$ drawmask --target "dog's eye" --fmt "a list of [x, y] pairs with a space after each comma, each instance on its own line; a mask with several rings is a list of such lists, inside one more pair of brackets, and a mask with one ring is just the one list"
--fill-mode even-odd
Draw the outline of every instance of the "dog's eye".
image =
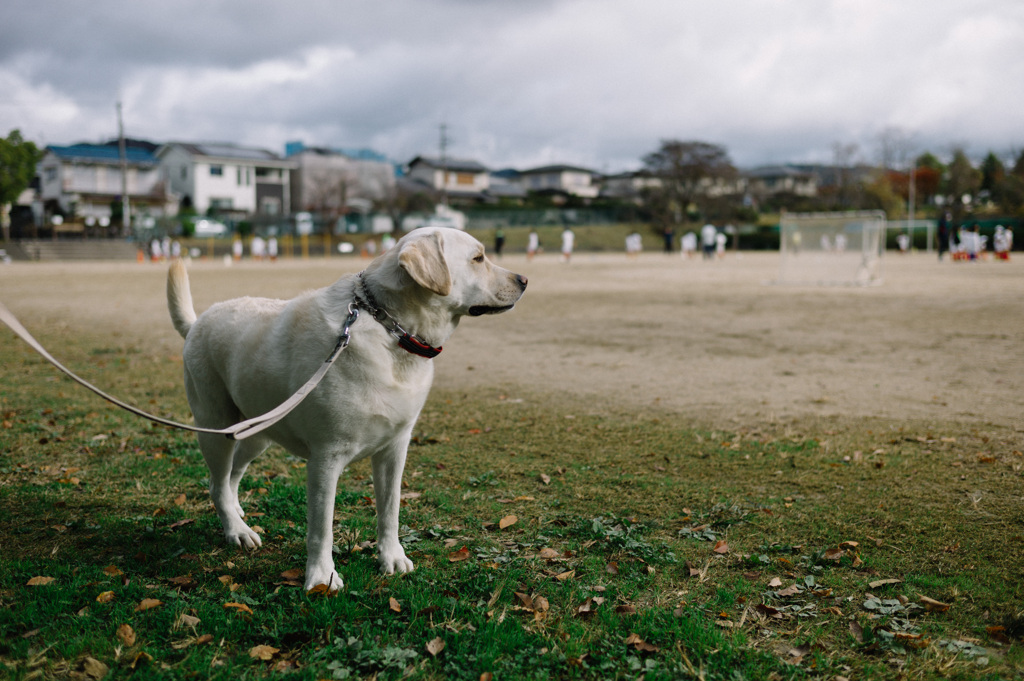
[[480, 263], [484, 262], [485, 258], [483, 254], [480, 254], [473, 258], [473, 262]]

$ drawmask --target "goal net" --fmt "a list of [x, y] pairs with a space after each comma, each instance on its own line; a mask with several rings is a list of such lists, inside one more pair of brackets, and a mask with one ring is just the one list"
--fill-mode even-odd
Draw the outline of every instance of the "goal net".
[[884, 212], [878, 211], [833, 213], [783, 213], [780, 223], [780, 271], [778, 283], [789, 284], [841, 285], [869, 285], [881, 282], [881, 258], [885, 246], [886, 220]]

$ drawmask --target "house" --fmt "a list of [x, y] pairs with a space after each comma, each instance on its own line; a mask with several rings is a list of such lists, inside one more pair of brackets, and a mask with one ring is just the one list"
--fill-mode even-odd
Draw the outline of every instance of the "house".
[[296, 165], [267, 150], [222, 143], [192, 143], [172, 142], [161, 147], [157, 153], [163, 176], [173, 191], [181, 196], [183, 205], [189, 205], [202, 215], [211, 212], [242, 217], [256, 215], [275, 216], [291, 213], [291, 172]]
[[597, 198], [600, 188], [594, 179], [599, 175], [595, 172], [584, 168], [567, 165], [549, 165], [519, 172], [519, 182], [527, 192], [536, 193], [557, 193], [584, 198]]
[[417, 156], [409, 162], [407, 172], [408, 177], [438, 192], [445, 193], [450, 200], [471, 202], [484, 200], [490, 185], [490, 175], [487, 168], [475, 161], [450, 159], [440, 160], [423, 156]]
[[608, 198], [634, 202], [640, 204], [645, 191], [660, 189], [663, 184], [661, 179], [647, 170], [637, 170], [605, 176], [602, 181], [601, 196]]
[[[39, 197], [48, 215], [58, 214], [75, 219], [81, 218], [88, 223], [109, 221], [122, 195], [122, 163], [119, 142], [115, 140], [104, 144], [76, 144], [68, 146], [47, 146], [37, 168], [39, 179]], [[177, 214], [177, 198], [170, 191], [161, 174], [155, 153], [156, 145], [138, 140], [128, 140], [126, 144], [124, 165], [126, 169], [127, 191], [132, 212], [160, 216]]]
[[517, 204], [522, 204], [527, 197], [527, 192], [519, 181], [520, 173], [512, 168], [490, 172], [487, 194], [491, 200]]
[[342, 215], [349, 207], [383, 201], [394, 194], [396, 186], [395, 169], [393, 164], [384, 157], [370, 153], [366, 150], [349, 151], [306, 146], [300, 143], [288, 143], [286, 159], [294, 163], [291, 182], [291, 205], [293, 210]]
[[747, 189], [750, 194], [757, 197], [764, 197], [784, 193], [807, 197], [813, 197], [818, 194], [819, 182], [817, 174], [809, 169], [788, 165], [775, 165], [755, 168], [744, 173], [747, 180]]

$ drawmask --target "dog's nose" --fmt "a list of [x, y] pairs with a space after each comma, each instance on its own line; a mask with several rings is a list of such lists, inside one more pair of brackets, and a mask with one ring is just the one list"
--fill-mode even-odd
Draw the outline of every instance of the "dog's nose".
[[516, 280], [521, 289], [521, 290], [525, 291], [526, 287], [527, 287], [528, 281], [527, 277], [517, 274], [516, 276]]

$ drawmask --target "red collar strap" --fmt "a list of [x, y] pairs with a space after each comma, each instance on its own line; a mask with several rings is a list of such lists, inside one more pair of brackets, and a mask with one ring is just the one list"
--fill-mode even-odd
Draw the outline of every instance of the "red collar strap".
[[361, 273], [357, 277], [357, 291], [355, 297], [356, 306], [363, 308], [391, 334], [397, 339], [399, 347], [413, 354], [430, 359], [435, 357], [442, 352], [443, 348], [433, 346], [414, 335], [409, 333], [385, 310], [374, 301], [367, 288]]

